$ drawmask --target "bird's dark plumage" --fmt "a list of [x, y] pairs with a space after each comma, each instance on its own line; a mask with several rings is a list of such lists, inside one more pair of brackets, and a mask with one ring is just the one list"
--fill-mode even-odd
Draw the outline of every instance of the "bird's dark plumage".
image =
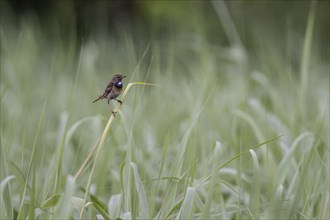
[[[103, 94], [102, 94], [95, 100], [92, 102], [94, 103], [99, 100], [104, 98], [108, 99], [108, 103], [111, 101], [109, 100], [115, 99], [118, 101], [116, 98], [120, 95], [123, 87], [122, 79], [126, 77], [126, 76], [119, 74], [117, 74], [113, 76], [111, 80], [108, 84]], [[121, 102], [120, 100], [119, 102]]]

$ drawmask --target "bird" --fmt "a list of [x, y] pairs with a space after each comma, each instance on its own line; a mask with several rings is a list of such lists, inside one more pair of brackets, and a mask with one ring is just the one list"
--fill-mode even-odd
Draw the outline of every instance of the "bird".
[[[121, 104], [122, 104], [122, 101], [116, 98], [121, 94], [123, 87], [123, 83], [122, 81], [126, 76], [119, 74], [115, 74], [112, 78], [110, 82], [108, 84], [103, 94], [102, 94], [96, 99], [92, 102], [94, 103], [101, 99], [107, 99], [109, 104], [111, 100], [115, 100]], [[116, 116], [114, 111], [111, 110], [113, 115]]]

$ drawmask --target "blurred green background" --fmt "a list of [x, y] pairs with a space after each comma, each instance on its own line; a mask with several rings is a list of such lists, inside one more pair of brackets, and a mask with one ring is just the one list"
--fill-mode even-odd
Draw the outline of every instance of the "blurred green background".
[[[135, 85], [129, 91], [124, 103], [115, 119], [96, 163], [88, 199], [94, 204], [87, 207], [83, 218], [178, 218], [239, 219], [244, 218], [329, 219], [329, 80], [329, 1], [77, 1], [15, 1], [0, 1], [1, 19], [1, 177], [1, 219], [20, 218], [78, 218], [91, 169], [91, 165], [75, 182], [71, 180], [100, 136], [111, 113], [106, 101], [91, 103], [101, 94], [113, 75], [118, 72], [125, 74], [124, 85], [135, 81], [155, 83], [160, 87]], [[252, 147], [264, 142], [268, 143], [256, 148]]]

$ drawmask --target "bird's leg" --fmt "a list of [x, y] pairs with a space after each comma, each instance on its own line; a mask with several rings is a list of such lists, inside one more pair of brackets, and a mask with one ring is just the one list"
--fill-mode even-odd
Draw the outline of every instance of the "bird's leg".
[[116, 101], [120, 103], [120, 105], [122, 105], [122, 101], [117, 99], [115, 99]]
[[116, 117], [116, 113], [118, 112], [114, 112], [111, 107], [110, 103], [110, 99], [108, 99], [108, 103], [111, 111], [114, 117]]
[[110, 109], [114, 117], [116, 117], [116, 113], [118, 112], [116, 112], [111, 109], [111, 105], [110, 108]]

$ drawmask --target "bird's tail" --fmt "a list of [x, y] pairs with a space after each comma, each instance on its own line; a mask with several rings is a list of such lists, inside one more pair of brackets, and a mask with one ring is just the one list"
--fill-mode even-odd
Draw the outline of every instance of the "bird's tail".
[[92, 102], [94, 103], [103, 98], [101, 97], [98, 98]]

